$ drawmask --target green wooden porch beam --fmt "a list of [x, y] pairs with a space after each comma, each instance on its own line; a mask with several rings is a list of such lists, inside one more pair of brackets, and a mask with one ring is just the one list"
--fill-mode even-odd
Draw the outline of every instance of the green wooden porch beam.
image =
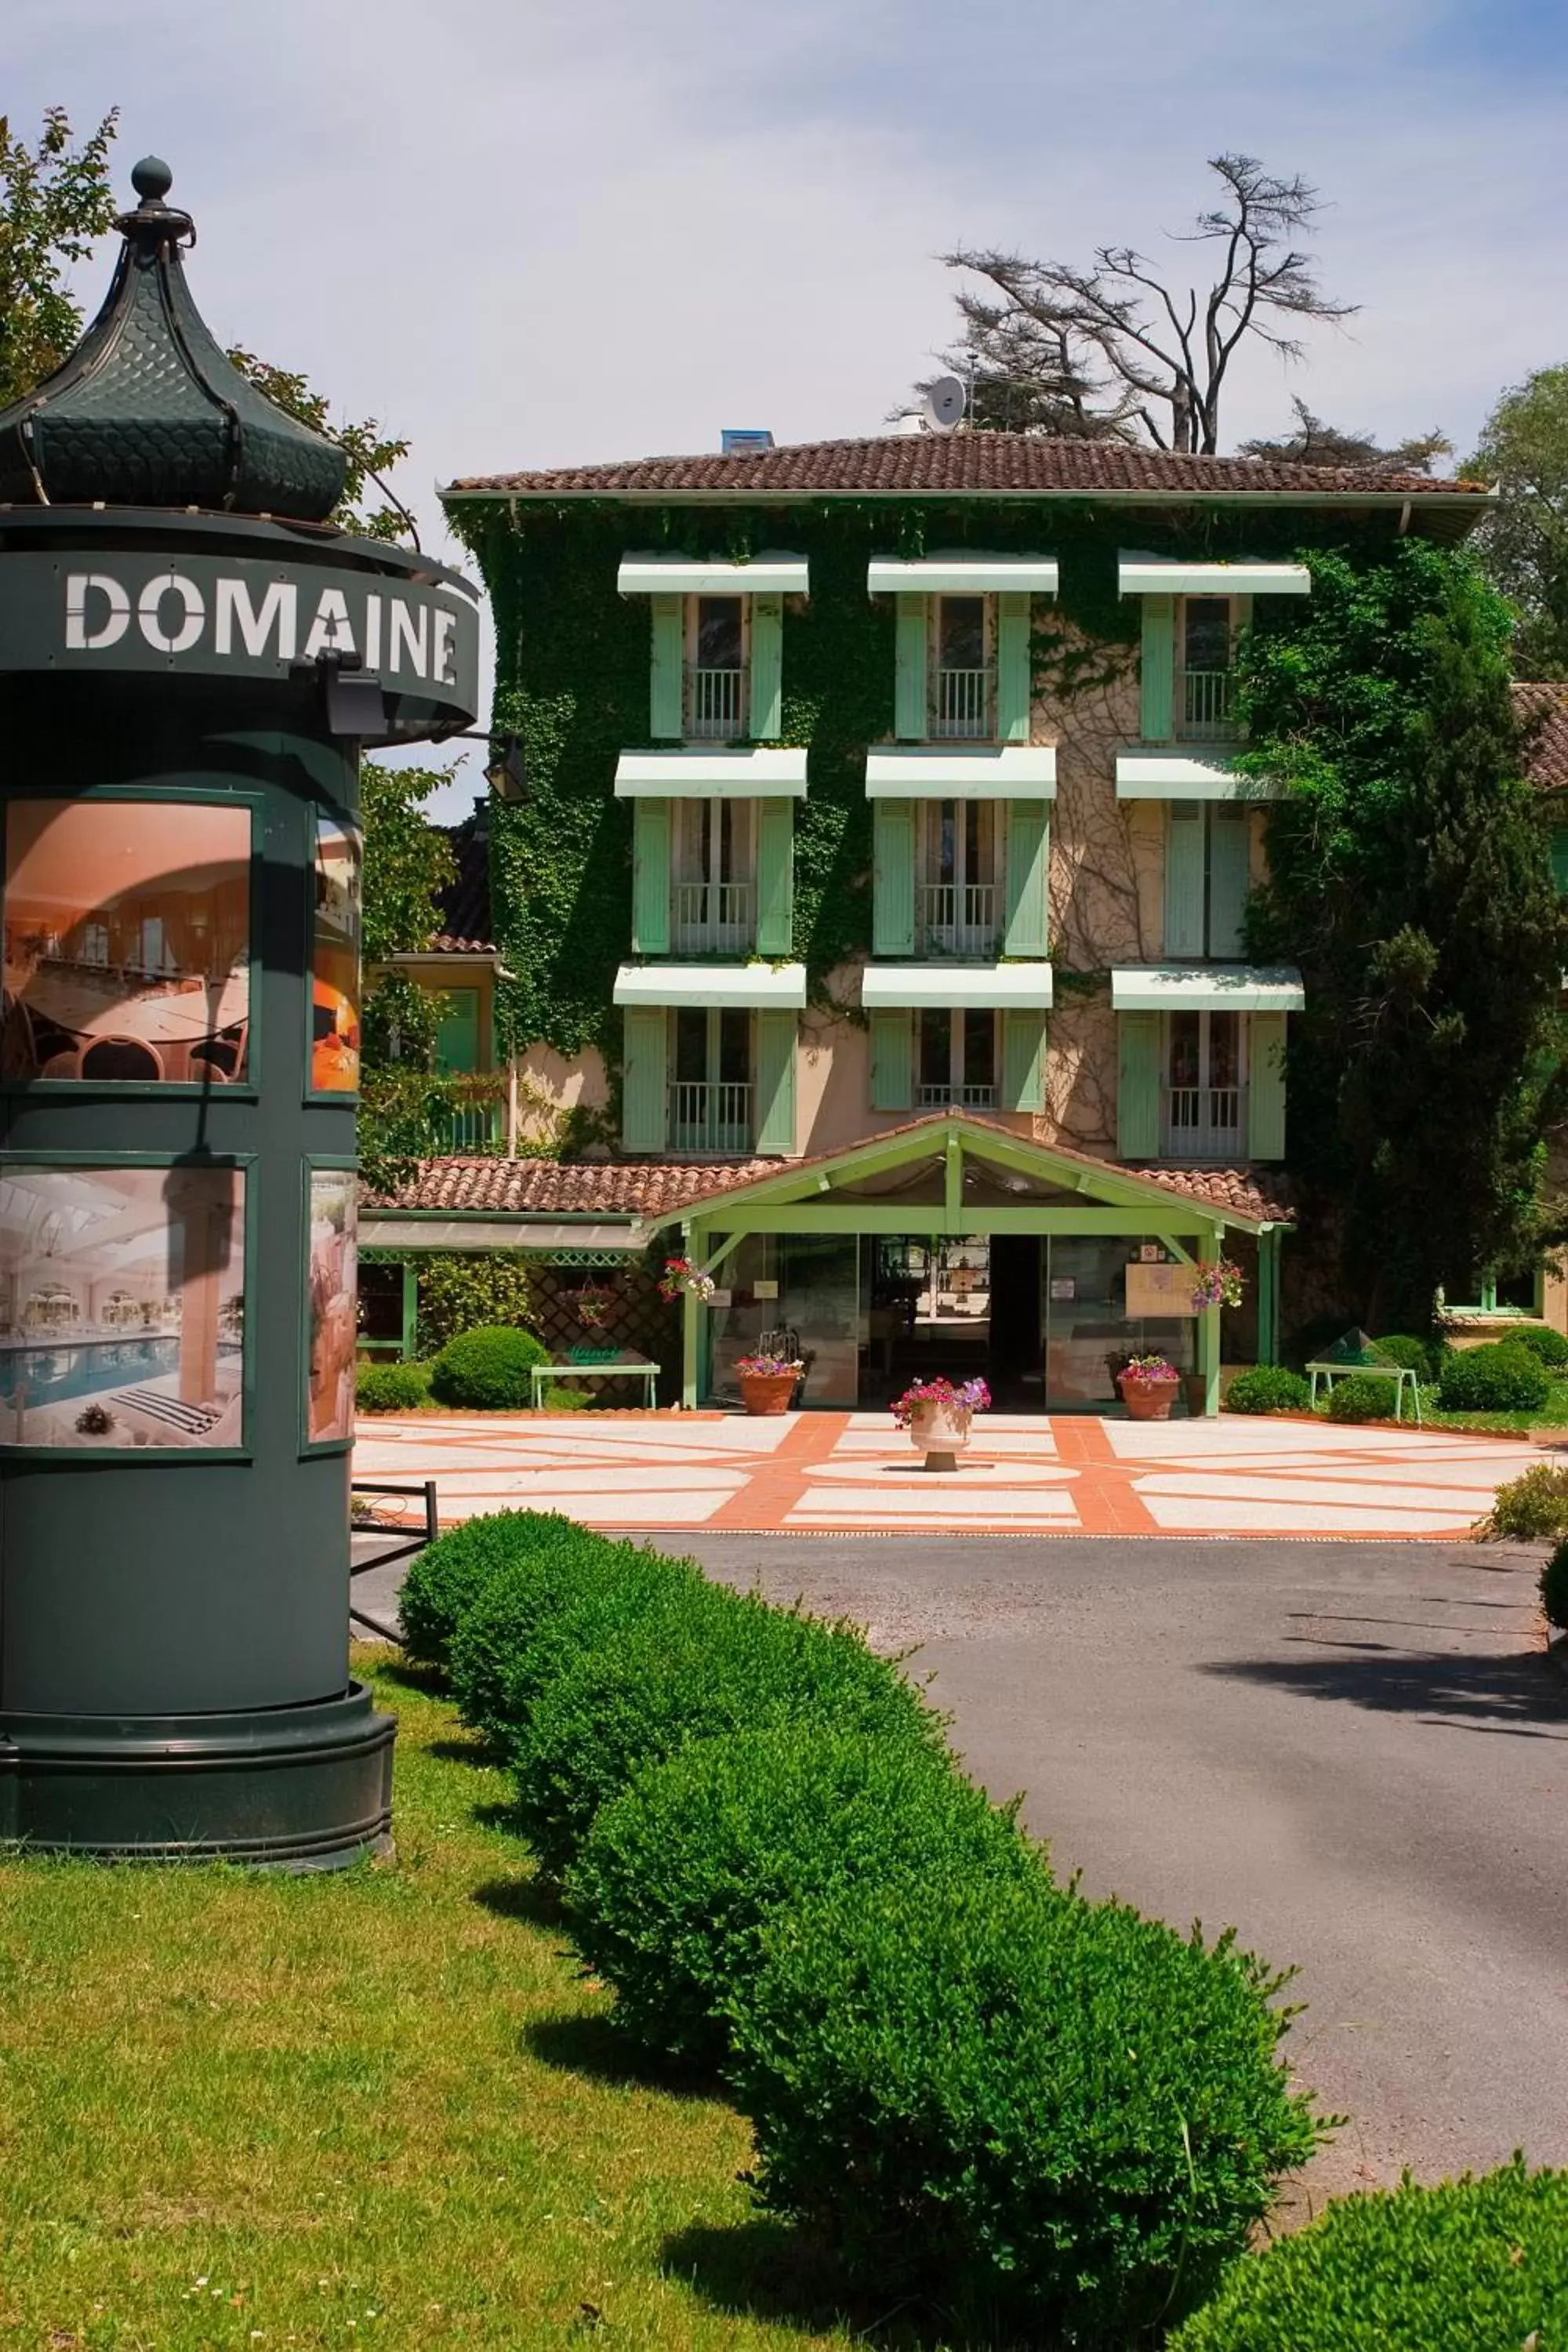
[[1144, 1203], [1087, 1207], [961, 1207], [955, 1215], [942, 1204], [891, 1204], [861, 1201], [813, 1205], [761, 1203], [750, 1201], [727, 1206], [721, 1201], [705, 1213], [704, 1223], [711, 1232], [798, 1234], [889, 1234], [963, 1235], [994, 1233], [1157, 1238], [1177, 1249], [1176, 1234], [1205, 1241], [1208, 1228], [1172, 1212], [1165, 1203], [1149, 1204], [1157, 1214], [1136, 1213]]

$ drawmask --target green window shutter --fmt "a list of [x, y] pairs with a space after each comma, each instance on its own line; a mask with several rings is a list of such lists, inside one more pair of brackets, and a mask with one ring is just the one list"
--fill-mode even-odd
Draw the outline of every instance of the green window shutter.
[[757, 899], [756, 949], [759, 954], [769, 957], [788, 957], [793, 948], [793, 874], [794, 823], [793, 803], [784, 799], [767, 799], [756, 803], [756, 861]]
[[1151, 1011], [1119, 1014], [1118, 1153], [1124, 1160], [1157, 1159], [1160, 1147], [1161, 1015]]
[[795, 1148], [795, 1072], [797, 1024], [795, 1011], [763, 1010], [756, 1015], [757, 1120], [754, 1148], [761, 1153], [791, 1155]]
[[751, 600], [750, 685], [750, 735], [754, 740], [776, 740], [782, 730], [783, 598], [779, 594], [755, 595]]
[[444, 1074], [475, 1073], [479, 1066], [479, 992], [475, 989], [458, 989], [443, 992], [445, 1008], [437, 1024], [435, 1049], [436, 1069]]
[[1568, 826], [1556, 826], [1552, 829], [1550, 839], [1550, 852], [1553, 880], [1560, 895], [1568, 896]]
[[1168, 957], [1202, 958], [1205, 951], [1205, 803], [1177, 801], [1167, 803], [1163, 951]]
[[663, 593], [651, 595], [650, 736], [679, 740], [683, 734], [683, 670], [684, 599], [678, 593]]
[[913, 1025], [911, 1013], [906, 1010], [875, 1010], [870, 1015], [870, 1081], [871, 1108], [880, 1111], [900, 1111], [913, 1107]]
[[1005, 920], [1004, 951], [1008, 956], [1043, 956], [1047, 952], [1049, 807], [1044, 801], [1010, 801], [1005, 803]]
[[881, 800], [874, 803], [873, 894], [873, 953], [884, 956], [912, 955], [914, 947], [915, 808], [911, 802]]
[[1286, 1076], [1285, 1059], [1287, 1016], [1281, 1013], [1255, 1013], [1248, 1017], [1248, 1075], [1247, 1156], [1256, 1160], [1279, 1160], [1285, 1156]]
[[634, 953], [647, 955], [667, 954], [669, 950], [671, 812], [668, 799], [636, 800], [634, 808], [633, 904], [632, 946]]
[[623, 1147], [626, 1151], [655, 1152], [666, 1149], [667, 1094], [668, 1013], [662, 1007], [627, 1007], [624, 1013]]
[[1213, 803], [1209, 821], [1209, 898], [1207, 953], [1215, 958], [1239, 958], [1243, 953], [1243, 919], [1249, 889], [1250, 828], [1247, 806], [1234, 803]]
[[1173, 725], [1174, 675], [1174, 600], [1170, 595], [1145, 595], [1142, 600], [1141, 682], [1141, 730], [1143, 741], [1161, 742], [1171, 740]]
[[1044, 1069], [1047, 1031], [1046, 1017], [1042, 1011], [1007, 1008], [1003, 1014], [1002, 1108], [1017, 1112], [1040, 1112], [1044, 1108]]
[[1031, 732], [1030, 595], [1026, 592], [1003, 592], [997, 595], [996, 668], [997, 736], [1002, 742], [1027, 742]]
[[927, 600], [923, 594], [901, 594], [897, 597], [895, 734], [900, 740], [924, 740], [928, 730], [927, 704], [928, 623]]

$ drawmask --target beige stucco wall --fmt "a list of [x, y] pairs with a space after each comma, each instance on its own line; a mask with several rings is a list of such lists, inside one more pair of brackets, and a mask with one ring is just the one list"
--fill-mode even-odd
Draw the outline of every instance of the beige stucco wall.
[[520, 1139], [530, 1144], [552, 1142], [560, 1121], [573, 1110], [597, 1111], [607, 1106], [610, 1090], [603, 1057], [595, 1047], [567, 1059], [548, 1045], [536, 1042], [520, 1057], [517, 1065]]

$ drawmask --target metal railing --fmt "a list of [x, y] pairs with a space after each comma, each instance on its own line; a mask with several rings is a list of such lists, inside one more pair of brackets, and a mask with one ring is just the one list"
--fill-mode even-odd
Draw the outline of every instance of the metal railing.
[[754, 891], [750, 883], [676, 883], [672, 888], [671, 946], [676, 952], [736, 952], [751, 948], [754, 939]]
[[481, 1153], [500, 1150], [502, 1140], [502, 1110], [500, 1102], [482, 1102], [449, 1106], [439, 1113], [435, 1122], [439, 1151], [444, 1154], [458, 1155], [473, 1152]]
[[953, 1106], [968, 1109], [991, 1109], [997, 1107], [998, 1092], [995, 1083], [957, 1085], [948, 1084], [921, 1085], [917, 1088], [917, 1108], [923, 1109], [944, 1108]]
[[993, 884], [937, 884], [921, 886], [918, 898], [919, 942], [921, 952], [963, 956], [990, 955], [996, 943], [996, 887]]
[[700, 1083], [677, 1081], [670, 1089], [669, 1149], [720, 1153], [744, 1153], [752, 1149], [752, 1086], [748, 1083]]
[[687, 734], [693, 740], [734, 740], [745, 734], [745, 670], [736, 667], [703, 667], [693, 665], [687, 668]]
[[1239, 730], [1231, 717], [1234, 675], [1230, 670], [1187, 670], [1183, 673], [1181, 734], [1190, 740], [1235, 740]]
[[965, 669], [938, 668], [935, 678], [935, 703], [931, 722], [932, 733], [935, 737], [981, 739], [989, 737], [992, 674], [989, 668]]
[[1167, 1088], [1165, 1098], [1165, 1150], [1170, 1157], [1196, 1159], [1233, 1155], [1241, 1149], [1243, 1140], [1244, 1090], [1238, 1086], [1222, 1087], [1185, 1087]]
[[[436, 1540], [439, 1532], [437, 1481], [431, 1479], [414, 1485], [351, 1479], [351, 1533], [358, 1536], [376, 1536], [384, 1532], [395, 1539], [370, 1558], [353, 1559], [350, 1570], [351, 1580], [410, 1557]], [[391, 1521], [353, 1517], [353, 1497], [364, 1496], [389, 1496], [423, 1501], [423, 1525], [413, 1535], [407, 1532], [408, 1521], [402, 1515]], [[402, 1646], [403, 1631], [354, 1607], [351, 1601], [349, 1612], [351, 1623], [362, 1626], [384, 1639]]]

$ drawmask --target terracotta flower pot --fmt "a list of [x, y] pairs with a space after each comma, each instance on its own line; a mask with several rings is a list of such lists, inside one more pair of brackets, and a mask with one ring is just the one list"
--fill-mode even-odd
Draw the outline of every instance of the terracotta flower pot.
[[1166, 1420], [1170, 1417], [1178, 1385], [1174, 1380], [1151, 1381], [1140, 1380], [1128, 1372], [1120, 1376], [1119, 1386], [1130, 1417], [1136, 1421]]
[[799, 1376], [795, 1370], [773, 1374], [745, 1374], [740, 1379], [743, 1406], [747, 1415], [758, 1416], [779, 1415], [787, 1412]]
[[926, 1456], [925, 1468], [941, 1471], [957, 1470], [956, 1454], [969, 1444], [972, 1432], [973, 1412], [961, 1408], [956, 1409], [938, 1402], [913, 1404], [909, 1430], [911, 1444]]

